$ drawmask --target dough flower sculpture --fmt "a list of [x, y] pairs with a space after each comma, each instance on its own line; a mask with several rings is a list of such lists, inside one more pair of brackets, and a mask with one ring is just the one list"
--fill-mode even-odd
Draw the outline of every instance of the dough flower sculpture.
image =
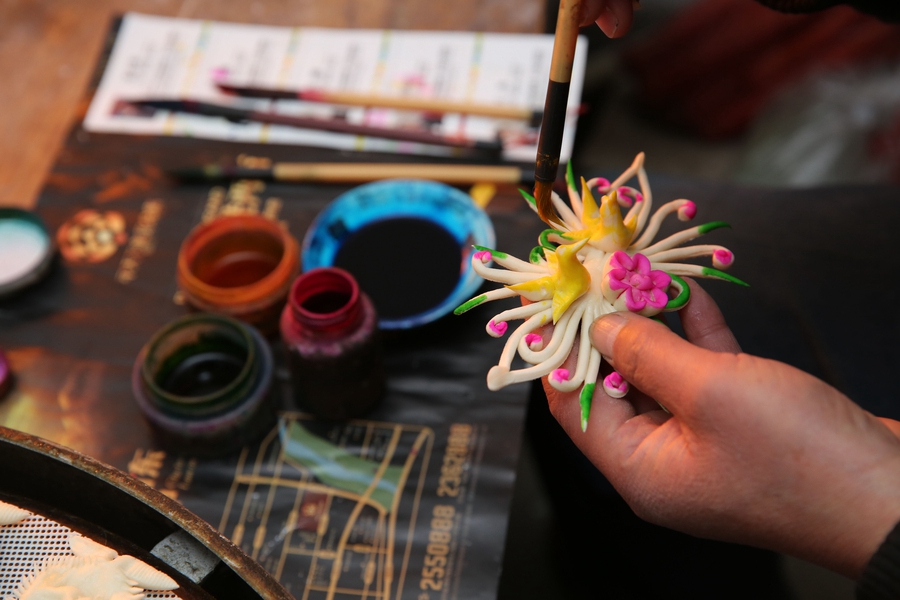
[[[510, 335], [496, 365], [488, 372], [487, 385], [493, 391], [512, 384], [549, 376], [549, 384], [564, 393], [580, 389], [581, 427], [586, 430], [592, 397], [599, 374], [601, 355], [589, 343], [588, 330], [595, 318], [608, 313], [629, 311], [650, 317], [685, 307], [691, 291], [681, 276], [715, 278], [748, 285], [721, 270], [733, 264], [733, 252], [719, 245], [681, 245], [728, 223], [717, 221], [690, 228], [653, 243], [664, 219], [674, 212], [682, 222], [694, 218], [697, 208], [691, 200], [679, 199], [663, 205], [651, 216], [652, 197], [640, 153], [628, 169], [612, 183], [601, 177], [581, 182], [577, 189], [570, 165], [566, 176], [570, 206], [554, 192], [551, 197], [559, 218], [540, 237], [527, 262], [490, 248], [477, 247], [472, 259], [473, 268], [483, 278], [505, 285], [471, 299], [454, 310], [457, 315], [485, 302], [519, 295], [530, 303], [499, 313], [487, 323], [487, 333], [496, 338], [506, 334], [509, 321], [523, 321]], [[607, 395], [623, 398], [630, 386], [615, 370], [601, 382]], [[679, 262], [700, 256], [711, 256], [713, 268]], [[574, 371], [561, 367], [577, 342], [578, 356]], [[517, 353], [529, 366], [513, 370], [512, 361]], [[641, 191], [622, 185], [637, 176]], [[532, 209], [537, 212], [534, 197], [522, 192]], [[552, 333], [542, 333], [542, 326], [553, 323]], [[505, 269], [489, 267], [491, 260]], [[602, 195], [599, 205], [592, 190]], [[622, 207], [630, 208], [623, 218]]]

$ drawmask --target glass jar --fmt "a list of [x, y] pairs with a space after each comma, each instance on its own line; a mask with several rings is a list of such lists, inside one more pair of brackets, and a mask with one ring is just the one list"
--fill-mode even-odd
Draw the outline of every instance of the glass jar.
[[140, 352], [134, 365], [132, 376], [132, 388], [139, 407], [164, 444], [203, 455], [221, 454], [239, 448], [273, 426], [275, 421], [275, 408], [270, 398], [274, 371], [274, 362], [268, 343], [257, 330], [232, 318], [210, 314], [192, 314], [173, 321], [156, 333]]
[[253, 325], [266, 334], [277, 332], [279, 315], [286, 300], [291, 284], [299, 269], [299, 246], [295, 238], [279, 223], [257, 215], [235, 215], [219, 217], [195, 227], [184, 241], [178, 255], [177, 280], [188, 304], [199, 310], [227, 315]]
[[298, 405], [323, 419], [340, 420], [361, 416], [373, 408], [384, 396], [384, 373], [377, 314], [369, 297], [361, 291], [354, 278], [342, 269], [327, 267], [312, 270], [295, 279], [281, 318], [281, 335], [288, 350], [294, 395]]

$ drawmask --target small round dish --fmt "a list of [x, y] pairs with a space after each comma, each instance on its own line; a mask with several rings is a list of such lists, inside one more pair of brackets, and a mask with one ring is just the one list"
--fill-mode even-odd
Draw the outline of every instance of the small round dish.
[[404, 329], [420, 326], [440, 318], [473, 295], [483, 282], [471, 268], [472, 245], [494, 247], [495, 233], [489, 217], [462, 191], [438, 182], [418, 180], [385, 180], [357, 187], [339, 196], [316, 217], [303, 240], [301, 253], [303, 270], [335, 266], [343, 268], [354, 276], [363, 290], [371, 297], [379, 316], [379, 328], [384, 329]]
[[0, 300], [14, 295], [44, 278], [49, 272], [55, 253], [54, 243], [42, 221], [35, 213], [15, 208], [0, 208]]

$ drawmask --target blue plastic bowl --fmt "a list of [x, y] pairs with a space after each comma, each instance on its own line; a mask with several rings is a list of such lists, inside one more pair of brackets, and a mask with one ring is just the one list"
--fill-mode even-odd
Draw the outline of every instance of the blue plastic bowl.
[[395, 218], [416, 218], [425, 219], [441, 226], [456, 239], [462, 248], [460, 277], [453, 291], [439, 304], [421, 313], [397, 318], [381, 318], [378, 325], [383, 329], [400, 329], [416, 327], [433, 321], [448, 313], [473, 295], [483, 281], [472, 269], [470, 257], [473, 245], [495, 247], [495, 233], [489, 217], [462, 191], [438, 182], [417, 180], [385, 180], [357, 187], [339, 196], [318, 215], [305, 235], [302, 245], [302, 266], [304, 271], [319, 267], [333, 266], [342, 241], [355, 231], [374, 222]]

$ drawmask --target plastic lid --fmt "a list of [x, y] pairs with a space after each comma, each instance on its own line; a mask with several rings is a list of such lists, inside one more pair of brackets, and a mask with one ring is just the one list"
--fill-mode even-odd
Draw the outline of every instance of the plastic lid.
[[54, 253], [52, 240], [41, 220], [34, 214], [28, 211], [12, 208], [0, 208], [0, 299], [11, 295], [41, 280], [48, 272]]

